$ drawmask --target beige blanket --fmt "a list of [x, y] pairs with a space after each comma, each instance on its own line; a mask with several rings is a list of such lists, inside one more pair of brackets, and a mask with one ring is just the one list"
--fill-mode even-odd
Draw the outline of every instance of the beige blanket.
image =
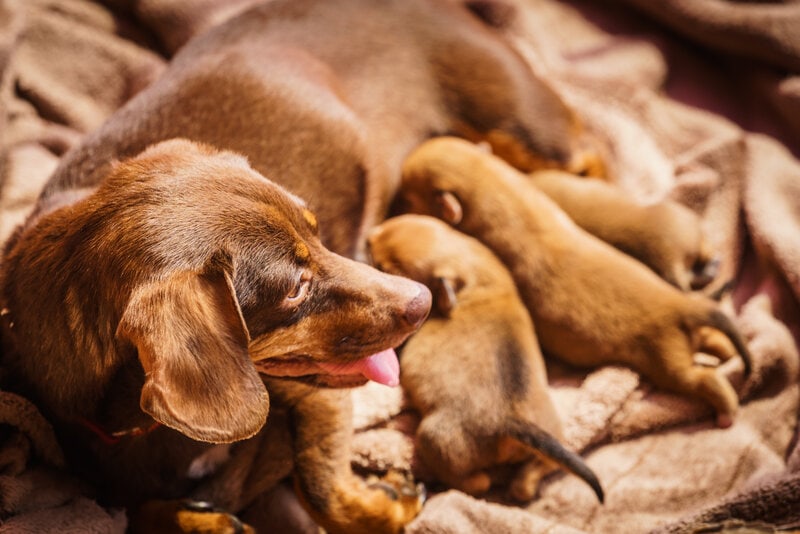
[[[591, 2], [546, 0], [510, 0], [518, 7], [518, 23], [504, 30], [536, 71], [550, 78], [605, 145], [612, 180], [644, 202], [668, 196], [682, 201], [700, 213], [723, 259], [723, 277], [736, 280], [732, 297], [725, 303], [742, 329], [755, 359], [752, 378], [742, 384], [740, 362], [730, 361], [724, 368], [744, 400], [735, 424], [727, 430], [716, 429], [706, 408], [651, 388], [628, 369], [609, 367], [580, 375], [549, 365], [555, 403], [565, 422], [568, 444], [583, 453], [606, 489], [606, 504], [600, 507], [587, 487], [572, 476], [556, 475], [544, 481], [539, 498], [524, 506], [506, 503], [501, 492], [479, 500], [451, 490], [434, 493], [408, 532], [680, 532], [709, 529], [800, 525], [800, 449], [797, 442], [800, 312], [800, 164], [791, 153], [800, 153], [800, 38], [797, 3], [695, 0]], [[4, 240], [24, 215], [63, 152], [159, 74], [169, 56], [193, 33], [220, 21], [253, 0], [228, 3], [205, 0], [108, 0], [105, 5], [84, 0], [0, 0], [0, 240]], [[402, 392], [372, 384], [355, 392], [357, 432], [353, 462], [369, 470], [412, 466], [414, 414], [403, 408]], [[21, 507], [0, 509], [0, 519], [24, 525], [58, 511], [50, 526], [84, 514], [91, 501], [74, 500], [71, 513], [58, 500], [36, 499]], [[37, 481], [36, 465], [22, 462], [11, 478]], [[99, 509], [99, 517], [120, 530], [125, 518]], [[57, 462], [48, 456], [48, 476], [58, 472]], [[9, 490], [0, 485], [0, 505]], [[46, 531], [38, 522], [29, 531]]]

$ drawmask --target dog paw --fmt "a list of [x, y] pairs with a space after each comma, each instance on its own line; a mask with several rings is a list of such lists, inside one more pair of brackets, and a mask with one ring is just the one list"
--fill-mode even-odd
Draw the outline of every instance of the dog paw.
[[426, 491], [424, 485], [397, 471], [391, 471], [382, 477], [372, 476], [367, 479], [356, 501], [350, 501], [350, 506], [345, 506], [350, 512], [344, 523], [338, 523], [342, 528], [325, 528], [330, 532], [345, 532], [349, 534], [398, 534], [403, 531], [404, 527], [418, 515], [426, 498]]
[[413, 502], [415, 506], [420, 508], [427, 498], [427, 492], [423, 483], [419, 482], [415, 482], [411, 476], [394, 470], [389, 472], [382, 478], [372, 475], [367, 480], [368, 487], [372, 489], [379, 489], [385, 492], [393, 501], [405, 502]]
[[202, 534], [255, 534], [254, 530], [235, 516], [215, 507], [210, 503], [203, 501], [183, 501], [176, 512], [176, 521], [181, 533]]
[[131, 519], [130, 532], [136, 534], [141, 533], [186, 534], [255, 534], [254, 529], [240, 520], [235, 516], [204, 501], [180, 500], [170, 501], [149, 501], [140, 508]]
[[328, 534], [400, 534], [405, 526], [415, 518], [421, 510], [426, 496], [424, 485], [415, 482], [407, 476], [399, 472], [391, 471], [382, 477], [370, 476], [366, 480], [353, 474], [339, 481], [331, 494], [327, 497], [323, 512], [310, 509], [311, 515]]

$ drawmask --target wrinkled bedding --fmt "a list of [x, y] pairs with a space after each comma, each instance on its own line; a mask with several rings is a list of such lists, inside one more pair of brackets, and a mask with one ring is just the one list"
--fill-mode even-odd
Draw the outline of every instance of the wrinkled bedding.
[[[733, 279], [733, 291], [722, 304], [736, 318], [754, 357], [754, 372], [745, 383], [739, 361], [728, 361], [722, 368], [739, 392], [743, 404], [732, 428], [716, 429], [708, 408], [654, 389], [631, 370], [610, 366], [581, 373], [550, 362], [549, 377], [556, 406], [564, 421], [568, 446], [581, 451], [604, 485], [607, 502], [599, 506], [590, 490], [574, 477], [557, 474], [544, 481], [538, 499], [523, 505], [508, 503], [501, 492], [479, 499], [435, 486], [422, 513], [407, 529], [408, 533], [523, 532], [688, 532], [700, 530], [800, 528], [800, 448], [797, 443], [800, 312], [800, 96], [800, 3], [705, 0], [608, 0], [604, 1], [508, 0], [517, 7], [517, 21], [503, 30], [536, 72], [550, 79], [604, 146], [610, 180], [644, 203], [670, 196], [699, 213], [722, 260], [721, 280]], [[0, 240], [5, 240], [29, 210], [39, 190], [66, 151], [160, 73], [171, 55], [192, 35], [230, 16], [254, 0], [216, 3], [210, 0], [109, 0], [104, 4], [80, 0], [0, 0]], [[85, 496], [85, 488], [62, 473], [63, 459], [47, 424], [26, 400], [0, 391], [0, 532], [111, 532], [124, 530], [124, 513], [103, 509]], [[404, 404], [401, 390], [370, 384], [356, 391], [354, 465], [367, 471], [414, 467], [413, 430], [417, 418]]]

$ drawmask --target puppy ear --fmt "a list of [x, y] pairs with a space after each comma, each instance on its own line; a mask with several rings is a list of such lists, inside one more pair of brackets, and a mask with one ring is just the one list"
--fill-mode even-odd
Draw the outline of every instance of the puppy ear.
[[436, 196], [436, 202], [439, 212], [437, 215], [446, 222], [452, 225], [456, 225], [460, 223], [463, 217], [463, 212], [461, 204], [457, 197], [452, 192], [446, 191], [439, 191]]
[[145, 381], [140, 397], [141, 408], [160, 422], [196, 440], [210, 442], [231, 442], [252, 436], [264, 425], [269, 409], [269, 398], [265, 387], [250, 359], [248, 349], [249, 337], [228, 273], [231, 269], [227, 258], [215, 257], [199, 272], [180, 272], [135, 289], [117, 329], [117, 336], [134, 344], [145, 373]]
[[432, 286], [433, 304], [438, 312], [445, 317], [450, 317], [451, 311], [455, 308], [457, 301], [455, 282], [452, 278], [444, 276], [438, 276], [434, 278]]

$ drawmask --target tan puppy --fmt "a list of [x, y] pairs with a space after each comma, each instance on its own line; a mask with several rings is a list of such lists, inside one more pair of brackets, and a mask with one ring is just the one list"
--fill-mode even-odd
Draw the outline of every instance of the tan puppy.
[[530, 177], [533, 183], [559, 206], [578, 226], [644, 263], [669, 283], [684, 290], [701, 289], [710, 283], [716, 275], [719, 265], [704, 234], [699, 217], [688, 208], [676, 202], [666, 199], [656, 203], [645, 205], [638, 203], [618, 187], [598, 179], [582, 178], [566, 172], [551, 170], [531, 173]]
[[579, 456], [565, 449], [557, 439], [563, 439], [562, 426], [549, 394], [545, 367], [528, 312], [520, 300], [510, 274], [492, 252], [475, 239], [454, 230], [440, 220], [428, 216], [403, 215], [388, 220], [371, 232], [368, 241], [375, 266], [387, 272], [409, 277], [428, 286], [434, 294], [434, 305], [440, 316], [430, 317], [404, 347], [401, 358], [401, 384], [423, 419], [417, 433], [418, 457], [439, 481], [471, 494], [485, 493], [493, 483], [492, 468], [504, 464], [518, 464], [520, 468], [510, 487], [511, 497], [522, 501], [531, 500], [542, 477], [560, 465], [577, 474], [589, 484], [602, 502], [603, 492], [596, 477]]
[[731, 384], [712, 369], [694, 365], [693, 354], [702, 350], [724, 361], [738, 354], [743, 358], [746, 372], [750, 369], [749, 352], [731, 321], [712, 301], [700, 295], [686, 294], [666, 283], [645, 266], [581, 229], [526, 177], [495, 156], [466, 141], [454, 138], [437, 138], [422, 145], [406, 160], [401, 194], [406, 205], [414, 212], [436, 215], [489, 246], [509, 268], [536, 327], [544, 351], [575, 365], [588, 366], [610, 363], [626, 363], [660, 387], [703, 400], [715, 408], [719, 426], [730, 426], [739, 402]]

